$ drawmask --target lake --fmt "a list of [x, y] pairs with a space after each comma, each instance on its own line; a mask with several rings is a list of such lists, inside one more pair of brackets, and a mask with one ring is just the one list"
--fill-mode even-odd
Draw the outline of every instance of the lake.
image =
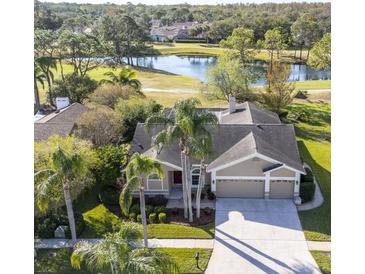
[[[138, 62], [139, 66], [161, 70], [176, 74], [197, 78], [204, 82], [206, 79], [206, 73], [208, 68], [217, 62], [217, 58], [212, 56], [208, 57], [185, 57], [172, 55], [170, 56], [154, 56], [142, 58], [138, 58]], [[330, 70], [322, 71], [317, 71], [303, 64], [291, 64], [291, 74], [288, 81], [324, 80], [331, 80], [331, 74]], [[261, 61], [254, 61], [254, 71], [258, 72], [262, 75], [258, 80], [255, 85], [258, 86], [265, 84], [265, 79], [263, 75], [265, 62]], [[134, 59], [134, 64], [136, 64], [136, 60]]]

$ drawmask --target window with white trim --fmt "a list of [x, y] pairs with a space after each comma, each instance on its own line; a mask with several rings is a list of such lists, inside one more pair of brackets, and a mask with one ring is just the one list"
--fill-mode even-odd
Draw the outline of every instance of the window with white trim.
[[198, 186], [197, 185], [199, 184], [200, 176], [200, 168], [195, 168], [191, 170], [191, 175], [192, 185]]

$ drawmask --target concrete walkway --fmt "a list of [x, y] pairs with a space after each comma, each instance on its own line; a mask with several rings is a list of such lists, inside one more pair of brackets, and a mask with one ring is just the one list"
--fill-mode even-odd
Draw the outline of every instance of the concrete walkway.
[[[314, 184], [316, 185], [315, 190], [314, 196], [312, 200], [312, 201], [304, 203], [305, 204], [297, 205], [297, 207], [298, 211], [302, 211], [309, 210], [319, 207], [323, 204], [324, 200], [321, 190], [318, 184], [315, 176], [313, 176], [314, 180]], [[307, 168], [309, 168], [311, 171], [311, 167], [305, 163], [304, 162], [304, 167]]]
[[309, 250], [316, 251], [332, 252], [331, 251], [331, 242], [312, 241], [307, 241], [307, 243]]
[[[214, 244], [213, 239], [149, 239], [148, 241], [149, 247], [154, 248], [160, 247], [179, 248], [208, 248], [212, 249]], [[72, 241], [68, 239], [36, 239], [34, 242], [34, 248], [59, 248], [72, 247]], [[82, 241], [86, 241], [92, 243], [96, 243], [102, 239], [78, 239], [77, 242]], [[142, 243], [137, 244], [142, 246]]]

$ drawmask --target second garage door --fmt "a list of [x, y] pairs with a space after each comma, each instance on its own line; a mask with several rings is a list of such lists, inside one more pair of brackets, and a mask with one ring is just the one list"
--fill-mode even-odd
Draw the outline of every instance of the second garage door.
[[293, 197], [294, 189], [294, 180], [271, 180], [270, 185], [270, 198], [291, 198]]
[[244, 198], [264, 198], [264, 180], [217, 180], [216, 193], [217, 197], [223, 197]]

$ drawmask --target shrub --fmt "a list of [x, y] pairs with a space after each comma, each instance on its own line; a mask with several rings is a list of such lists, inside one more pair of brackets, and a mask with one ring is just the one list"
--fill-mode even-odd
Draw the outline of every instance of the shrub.
[[[76, 213], [75, 216], [76, 234], [78, 236], [80, 236], [84, 230], [85, 228], [85, 222], [81, 214]], [[66, 225], [68, 226], [65, 232], [66, 237], [70, 239], [71, 239], [71, 230], [69, 228], [68, 220], [67, 218], [67, 223], [61, 225]], [[66, 216], [65, 216], [66, 218], [68, 217]]]
[[154, 213], [158, 214], [157, 215], [161, 213], [162, 212], [166, 212], [166, 207], [164, 206], [156, 206], [154, 209]]
[[205, 196], [205, 193], [202, 192], [201, 195], [201, 200], [204, 200]]
[[155, 196], [150, 198], [150, 201], [149, 201], [151, 205], [156, 206], [166, 206], [167, 202], [167, 198], [166, 198], [162, 195], [157, 195]]
[[48, 215], [50, 216], [43, 217], [35, 220], [35, 236], [38, 238], [45, 238], [43, 239], [49, 238], [53, 238], [55, 229], [58, 227], [58, 223], [56, 218], [52, 215]]
[[142, 216], [143, 215], [139, 214], [137, 216], [137, 220], [140, 224], [142, 221]]
[[208, 207], [205, 207], [203, 210], [206, 215], [211, 215], [213, 211], [213, 209]]
[[177, 209], [176, 207], [171, 210], [171, 211], [173, 215], [177, 215], [178, 213], [178, 207]]
[[312, 182], [301, 182], [300, 187], [300, 197], [302, 198], [303, 202], [307, 202], [312, 200], [314, 196], [315, 190], [316, 185]]
[[115, 107], [115, 109], [118, 114], [122, 119], [118, 122], [125, 127], [125, 131], [123, 135], [125, 142], [130, 142], [133, 138], [134, 133], [138, 122], [145, 122], [146, 119], [153, 114], [159, 112], [162, 108], [162, 106], [154, 101], [149, 99], [138, 97], [132, 97], [128, 100], [119, 100]]
[[121, 166], [125, 165], [127, 160], [128, 149], [128, 145], [111, 145], [110, 144], [100, 147], [95, 150], [97, 159], [95, 169], [94, 167], [94, 172], [97, 182], [106, 185], [110, 186], [110, 185], [114, 186], [117, 180], [121, 175]]
[[114, 187], [106, 187], [102, 189], [99, 194], [99, 198], [100, 202], [101, 202], [108, 205], [119, 205], [119, 198], [120, 194], [119, 190]]
[[136, 219], [136, 214], [135, 213], [131, 213], [129, 214], [129, 218], [131, 221], [135, 221]]
[[211, 186], [210, 185], [206, 187], [206, 192], [207, 194], [211, 193]]
[[133, 204], [130, 208], [130, 210], [129, 210], [131, 213], [135, 213], [136, 215], [140, 214], [140, 208], [139, 204]]
[[101, 236], [108, 232], [112, 232], [116, 230], [117, 230], [121, 223], [121, 220], [114, 214], [110, 211], [103, 205], [101, 204], [90, 210], [84, 213], [83, 212], [83, 217], [86, 224], [99, 236]]
[[53, 88], [53, 101], [58, 97], [69, 97], [71, 103], [77, 102], [81, 103], [96, 89], [98, 85], [97, 81], [93, 80], [88, 76], [80, 76], [73, 73], [65, 76], [65, 80], [55, 80]]
[[209, 200], [214, 200], [215, 198], [215, 194], [213, 192], [209, 192], [207, 196]]
[[154, 207], [151, 205], [147, 205], [145, 206], [146, 216], [148, 216], [152, 213], [154, 212]]
[[75, 135], [83, 139], [90, 140], [96, 147], [103, 146], [109, 144], [116, 144], [119, 140], [124, 131], [123, 123], [121, 123], [120, 119], [116, 113], [111, 109], [107, 107], [103, 106], [93, 106], [95, 107], [90, 107], [90, 109], [82, 114], [77, 121], [77, 127], [76, 125]]
[[306, 174], [307, 175], [303, 175], [302, 173], [301, 178], [301, 182], [312, 182], [314, 181], [313, 177], [313, 173], [312, 172], [309, 168], [305, 168]]
[[154, 223], [155, 222], [157, 217], [156, 213], [153, 213], [149, 214], [149, 219], [150, 223]]
[[161, 223], [165, 223], [167, 218], [167, 217], [166, 213], [162, 212], [158, 214], [158, 218]]
[[100, 85], [90, 96], [90, 101], [95, 103], [98, 104], [107, 106], [111, 108], [114, 108], [119, 99], [129, 99], [130, 96], [137, 95], [136, 89], [132, 87], [127, 85], [111, 84]]

